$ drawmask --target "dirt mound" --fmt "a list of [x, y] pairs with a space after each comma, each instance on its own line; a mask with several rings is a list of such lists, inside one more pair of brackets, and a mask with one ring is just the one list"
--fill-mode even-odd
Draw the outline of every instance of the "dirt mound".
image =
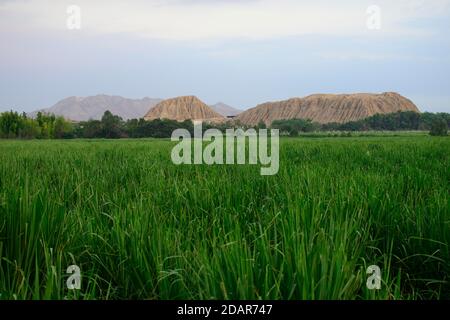
[[146, 114], [144, 120], [167, 119], [180, 121], [189, 120], [220, 121], [225, 119], [223, 116], [216, 112], [210, 107], [194, 96], [185, 96], [165, 100], [159, 103]]
[[363, 119], [376, 114], [385, 114], [400, 111], [409, 111], [420, 112], [413, 102], [402, 96], [396, 93], [388, 92], [390, 93], [374, 94], [361, 93], [357, 94], [317, 94], [308, 96], [304, 98], [295, 98], [283, 101], [275, 102], [270, 102], [259, 105], [240, 114], [235, 119], [246, 125], [254, 125], [263, 122], [269, 125], [273, 120], [294, 119], [309, 119], [315, 122], [322, 123], [328, 123], [332, 122], [343, 123]]

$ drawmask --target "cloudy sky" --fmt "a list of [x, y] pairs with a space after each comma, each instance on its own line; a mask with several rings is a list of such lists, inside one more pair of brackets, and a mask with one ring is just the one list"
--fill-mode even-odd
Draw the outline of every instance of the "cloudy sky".
[[211, 104], [221, 101], [243, 110], [262, 102], [320, 93], [340, 93], [396, 91], [413, 100], [422, 111], [450, 112], [450, 0], [351, 0], [345, 1], [253, 0], [0, 0], [0, 110], [28, 111], [50, 106], [65, 97], [111, 94], [134, 98], [150, 97], [161, 98], [192, 94]]

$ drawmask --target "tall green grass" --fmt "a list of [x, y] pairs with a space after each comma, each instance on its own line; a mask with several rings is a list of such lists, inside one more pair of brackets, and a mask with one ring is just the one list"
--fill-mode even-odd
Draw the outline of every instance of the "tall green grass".
[[[170, 160], [171, 142], [162, 140], [82, 141], [0, 141], [0, 299], [450, 299], [450, 139], [423, 137], [302, 138], [281, 140], [280, 171], [276, 176], [260, 176], [259, 166], [240, 165], [226, 166], [174, 166]], [[82, 273], [82, 289], [74, 292], [66, 288], [66, 268], [73, 264], [80, 266]], [[374, 291], [366, 289], [366, 267], [377, 264], [382, 270], [382, 288]]]

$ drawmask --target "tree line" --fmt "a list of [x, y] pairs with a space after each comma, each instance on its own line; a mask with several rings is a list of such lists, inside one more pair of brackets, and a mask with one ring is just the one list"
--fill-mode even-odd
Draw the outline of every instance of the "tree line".
[[162, 120], [146, 121], [143, 119], [133, 119], [125, 121], [120, 117], [111, 113], [110, 111], [106, 111], [100, 120], [93, 120], [78, 122], [72, 122], [67, 120], [62, 117], [39, 112], [35, 118], [28, 117], [25, 113], [20, 114], [14, 111], [0, 113], [0, 138], [37, 139], [62, 139], [85, 138], [104, 138], [108, 139], [129, 138], [142, 138], [146, 137], [163, 138], [171, 137], [172, 132], [176, 129], [180, 128], [184, 128], [192, 132], [194, 127], [191, 121], [180, 122], [172, 120]]
[[[25, 113], [21, 114], [13, 111], [0, 113], [0, 138], [39, 139], [103, 138], [111, 139], [126, 138], [143, 138], [147, 137], [160, 138], [169, 138], [174, 130], [180, 128], [186, 129], [193, 134], [194, 124], [189, 120], [182, 122], [171, 120], [159, 120], [147, 121], [143, 119], [133, 119], [125, 121], [117, 115], [113, 115], [110, 111], [106, 111], [100, 120], [92, 120], [80, 122], [72, 122], [58, 116], [39, 112], [35, 118], [28, 117]], [[298, 135], [303, 132], [326, 131], [377, 131], [424, 130], [429, 131], [433, 135], [446, 135], [450, 124], [450, 113], [417, 113], [408, 111], [388, 114], [378, 114], [362, 120], [344, 123], [335, 123], [321, 124], [308, 120], [301, 119], [279, 120], [274, 121], [270, 127], [275, 129], [279, 129], [282, 134], [293, 136]], [[227, 124], [203, 124], [203, 130], [216, 128], [223, 131], [231, 126]], [[233, 127], [246, 129], [251, 128], [234, 122]], [[255, 126], [256, 129], [266, 128], [265, 123], [261, 123]]]
[[344, 123], [333, 123], [321, 124], [313, 122], [310, 120], [299, 119], [281, 120], [275, 120], [270, 127], [275, 128], [288, 135], [294, 136], [304, 132], [325, 131], [323, 132], [336, 131], [352, 132], [355, 131], [416, 131], [429, 131], [431, 135], [446, 135], [450, 126], [450, 113], [418, 113], [410, 111], [385, 114], [378, 114], [361, 120]]
[[49, 139], [56, 138], [54, 139], [70, 138], [73, 131], [73, 124], [62, 117], [57, 117], [53, 115], [46, 114], [39, 112], [35, 119], [27, 117], [26, 113], [20, 114], [16, 112], [11, 111], [9, 112], [4, 112], [0, 114], [0, 138], [15, 138], [32, 139], [36, 138], [41, 139]]

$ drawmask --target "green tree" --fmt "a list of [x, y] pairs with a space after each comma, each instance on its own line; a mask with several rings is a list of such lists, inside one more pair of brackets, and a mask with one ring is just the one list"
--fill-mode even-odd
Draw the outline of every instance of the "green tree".
[[19, 137], [19, 133], [23, 126], [23, 122], [21, 117], [18, 113], [13, 111], [8, 111], [10, 112], [5, 112], [0, 115], [0, 135], [4, 138], [15, 138]]
[[54, 125], [56, 120], [56, 116], [53, 114], [48, 114], [40, 112], [38, 112], [36, 119], [41, 130], [40, 136], [39, 138], [45, 139], [49, 139], [54, 137]]
[[257, 126], [256, 129], [265, 129], [267, 128], [266, 124], [262, 121], [260, 121]]
[[320, 127], [318, 124], [311, 121], [312, 120], [296, 119], [292, 119], [288, 120], [279, 120], [273, 121], [271, 127], [275, 129], [279, 129], [282, 134], [287, 134], [291, 136], [295, 136], [302, 132], [311, 132], [316, 130]]
[[98, 138], [102, 137], [103, 131], [102, 124], [100, 121], [96, 120], [88, 120], [90, 121], [80, 123], [78, 126], [79, 132], [79, 136], [85, 138]]
[[431, 125], [430, 135], [435, 136], [446, 136], [448, 131], [448, 127], [447, 122], [446, 120], [440, 117], [435, 119], [434, 120]]
[[118, 116], [114, 115], [108, 110], [107, 110], [102, 117], [101, 121], [103, 134], [102, 135], [103, 137], [108, 138], [120, 138], [124, 136], [124, 133], [122, 129], [122, 120], [123, 119]]
[[57, 139], [67, 138], [72, 137], [73, 128], [70, 122], [66, 121], [63, 117], [57, 117], [54, 122], [53, 137]]
[[23, 117], [23, 124], [20, 130], [19, 131], [19, 136], [20, 138], [29, 139], [34, 139], [40, 136], [41, 130], [41, 129], [38, 124], [34, 119], [30, 119], [25, 117], [24, 119]]

